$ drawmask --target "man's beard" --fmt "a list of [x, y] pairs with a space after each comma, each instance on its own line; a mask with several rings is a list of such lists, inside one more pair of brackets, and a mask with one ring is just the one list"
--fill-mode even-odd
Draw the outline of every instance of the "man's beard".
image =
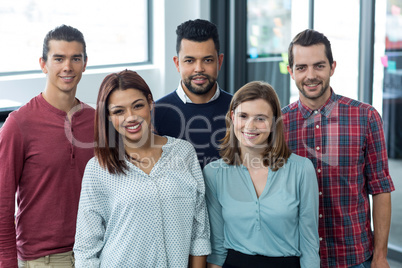
[[[304, 82], [300, 85], [297, 85], [297, 86], [299, 90], [306, 99], [309, 99], [314, 100], [319, 98], [325, 94], [329, 87], [329, 81], [324, 81], [324, 82], [316, 80], [310, 80], [306, 82]], [[303, 85], [308, 84], [317, 84], [322, 83], [321, 85], [322, 87], [318, 95], [314, 96], [308, 95], [308, 93], [303, 89]]]
[[[199, 95], [203, 95], [208, 93], [214, 86], [216, 82], [216, 79], [213, 78], [208, 75], [204, 74], [200, 75], [195, 75], [191, 76], [184, 80], [183, 79], [183, 84], [185, 85], [188, 90], [194, 94]], [[198, 86], [193, 86], [191, 83], [192, 79], [195, 77], [200, 77], [198, 76], [202, 76], [206, 78], [207, 78], [208, 82], [206, 84]]]

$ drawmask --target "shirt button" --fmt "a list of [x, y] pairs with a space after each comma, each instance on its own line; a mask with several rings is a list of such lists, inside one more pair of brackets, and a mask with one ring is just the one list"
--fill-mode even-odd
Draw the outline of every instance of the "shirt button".
[[319, 195], [322, 195], [322, 192], [319, 192]]
[[318, 111], [316, 110], [313, 112], [316, 114], [318, 114]]
[[321, 173], [321, 169], [318, 169], [317, 172], [320, 173]]
[[319, 217], [322, 218], [322, 214], [320, 214]]
[[321, 241], [324, 239], [321, 237], [318, 239]]
[[320, 149], [319, 145], [318, 147], [317, 145], [316, 150], [319, 151]]
[[316, 125], [316, 128], [319, 129], [319, 125]]

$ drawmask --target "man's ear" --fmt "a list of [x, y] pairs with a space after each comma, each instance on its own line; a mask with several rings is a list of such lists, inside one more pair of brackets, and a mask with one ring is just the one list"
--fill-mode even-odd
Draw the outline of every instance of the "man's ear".
[[174, 56], [173, 59], [175, 65], [178, 72], [180, 73], [179, 58], [178, 56]]
[[294, 77], [292, 69], [288, 64], [287, 69], [288, 71], [293, 80], [294, 80]]
[[336, 61], [333, 61], [332, 65], [331, 66], [331, 71], [330, 75], [332, 78], [332, 74], [333, 75], [337, 64]]
[[46, 65], [46, 61], [41, 57], [39, 58], [39, 62], [42, 72], [46, 74], [48, 73], [48, 71]]
[[218, 70], [220, 70], [223, 62], [224, 56], [224, 54], [222, 53], [218, 55], [218, 63], [219, 65], [218, 68], [219, 66]]

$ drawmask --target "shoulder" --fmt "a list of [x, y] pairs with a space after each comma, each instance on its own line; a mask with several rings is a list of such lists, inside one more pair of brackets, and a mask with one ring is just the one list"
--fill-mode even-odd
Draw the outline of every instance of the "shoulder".
[[337, 95], [337, 100], [339, 105], [347, 107], [351, 109], [360, 109], [370, 111], [376, 111], [376, 109], [371, 105], [367, 103], [366, 103], [340, 95]]
[[311, 161], [311, 160], [306, 157], [300, 156], [294, 153], [292, 153], [288, 159], [288, 162], [300, 165], [303, 165], [307, 163], [307, 164], [312, 162]]
[[102, 169], [97, 158], [95, 156], [93, 157], [87, 162], [85, 170], [87, 171], [88, 170], [94, 171], [100, 169]]
[[186, 154], [195, 152], [194, 146], [189, 142], [185, 140], [169, 136], [165, 136], [168, 140], [166, 144], [164, 146], [165, 148], [169, 148], [171, 152], [178, 153], [186, 153]]
[[233, 95], [225, 91], [220, 88], [219, 87], [220, 93], [219, 98], [216, 100], [224, 103], [226, 104], [224, 105], [229, 105], [232, 99]]
[[93, 123], [95, 116], [95, 109], [89, 105], [82, 102], [81, 101], [82, 107], [80, 108], [82, 108], [77, 114], [80, 119], [80, 120], [89, 121]]
[[15, 118], [19, 120], [29, 119], [29, 115], [28, 117], [25, 115], [30, 114], [30, 115], [37, 110], [40, 105], [39, 100], [39, 96], [37, 96], [33, 98], [28, 102], [16, 110], [10, 113], [9, 116], [13, 116]]
[[100, 176], [110, 175], [109, 171], [105, 168], [100, 165], [99, 161], [96, 156], [93, 156], [87, 163], [85, 169], [85, 173], [89, 173], [96, 174]]
[[102, 184], [110, 182], [113, 178], [117, 178], [121, 176], [127, 176], [125, 175], [117, 174], [113, 174], [108, 171], [105, 167], [101, 166], [96, 156], [94, 156], [87, 162], [84, 173], [83, 178], [83, 182], [84, 182], [88, 184]]
[[220, 96], [222, 96], [222, 98], [226, 99], [230, 99], [230, 101], [233, 96], [232, 94], [220, 88], [219, 87], [220, 92]]
[[95, 110], [96, 109], [91, 106], [83, 102], [81, 102], [84, 112], [94, 114]]
[[175, 89], [174, 91], [157, 100], [155, 103], [158, 104], [173, 103], [177, 103], [179, 99], [177, 94]]
[[5, 134], [7, 130], [14, 131], [16, 132], [21, 130], [20, 127], [25, 125], [26, 127], [27, 123], [31, 122], [32, 116], [37, 116], [38, 106], [38, 99], [37, 101], [38, 96], [33, 98], [29, 101], [29, 102], [9, 114], [4, 124], [1, 128]]
[[285, 175], [290, 178], [292, 177], [301, 184], [306, 184], [313, 185], [317, 184], [316, 172], [313, 164], [311, 160], [305, 157], [299, 156], [293, 153], [292, 153], [287, 162], [285, 166], [288, 170], [283, 174], [287, 174]]
[[227, 170], [232, 168], [232, 166], [225, 163], [225, 162], [222, 158], [211, 162], [205, 166], [203, 170], [204, 176], [209, 177], [215, 176], [217, 173], [221, 173], [223, 170]]
[[296, 102], [298, 101], [294, 102], [282, 108], [282, 114], [284, 115], [292, 111], [297, 110], [298, 106], [298, 102]]
[[311, 171], [315, 172], [315, 170], [312, 161], [306, 157], [303, 157], [298, 155], [294, 153], [292, 153], [288, 159], [287, 162], [286, 166], [290, 167], [296, 172], [303, 170], [307, 170], [311, 172]]
[[379, 122], [382, 120], [380, 115], [378, 112], [372, 105], [353, 99], [341, 95], [337, 95], [337, 102], [342, 113], [343, 114], [347, 115], [349, 117], [358, 117], [362, 120], [360, 120], [361, 124], [369, 123], [369, 121], [374, 122]]
[[154, 109], [154, 117], [157, 122], [158, 128], [161, 124], [165, 124], [168, 122], [167, 121], [163, 119], [170, 119], [169, 122], [172, 122], [172, 120], [175, 120], [177, 116], [182, 116], [182, 110], [185, 109], [184, 103], [181, 101], [176, 92], [177, 91], [174, 91], [169, 94], [161, 98], [155, 102]]

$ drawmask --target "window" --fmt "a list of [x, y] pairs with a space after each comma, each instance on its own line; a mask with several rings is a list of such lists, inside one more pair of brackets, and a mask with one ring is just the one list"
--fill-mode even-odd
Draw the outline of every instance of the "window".
[[1, 38], [0, 49], [3, 53], [0, 63], [0, 76], [5, 75], [27, 73], [39, 71], [39, 58], [42, 52], [43, 39], [48, 31], [62, 24], [73, 26], [82, 32], [86, 41], [88, 58], [88, 69], [115, 66], [124, 66], [141, 63], [150, 62], [150, 49], [151, 45], [149, 40], [151, 27], [149, 24], [151, 11], [149, 7], [151, 1], [145, 0], [99, 0], [95, 2], [91, 1], [73, 0], [66, 2], [51, 0], [1, 0], [0, 5], [0, 34]]
[[336, 94], [339, 94], [350, 98], [357, 99], [358, 85], [358, 72], [359, 38], [360, 0], [342, 0], [336, 1], [314, 0], [314, 29], [325, 34], [331, 43], [334, 61], [338, 62], [334, 74], [331, 78], [330, 84]]

